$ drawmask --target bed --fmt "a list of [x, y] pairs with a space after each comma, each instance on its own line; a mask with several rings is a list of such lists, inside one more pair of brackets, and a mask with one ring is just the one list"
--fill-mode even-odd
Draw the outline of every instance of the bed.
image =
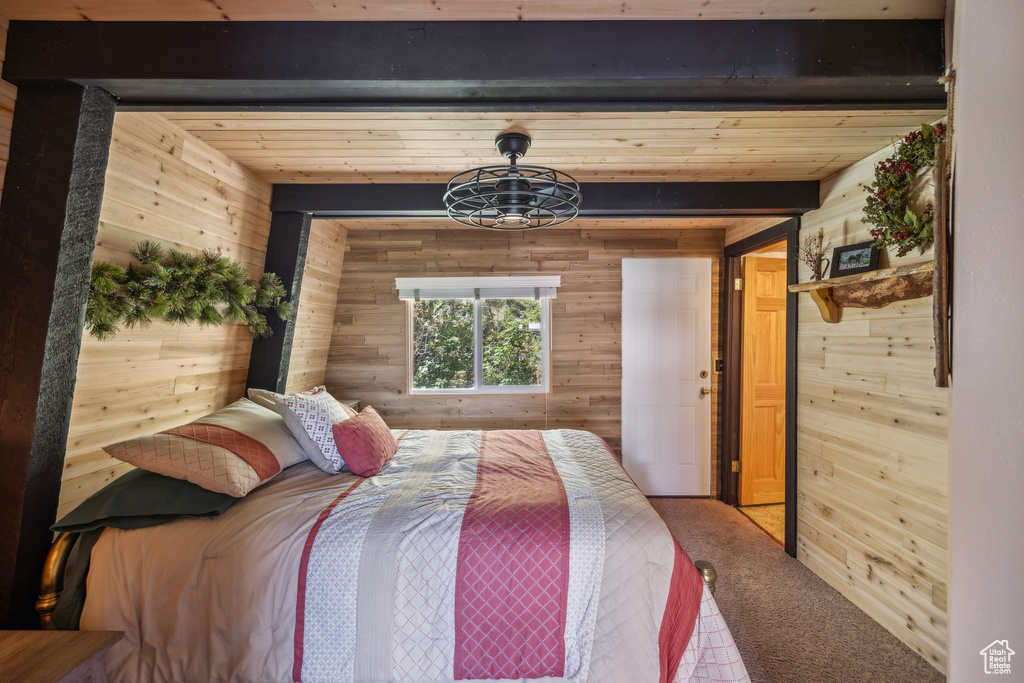
[[[307, 457], [286, 466], [213, 513], [140, 528], [106, 528], [93, 539], [80, 629], [124, 631], [125, 637], [110, 649], [107, 662], [110, 681], [432, 681], [477, 680], [601, 681], [748, 681], [736, 646], [701, 575], [601, 439], [586, 431], [410, 431], [382, 429], [379, 415], [361, 443], [370, 452], [386, 441], [378, 468], [366, 477], [359, 454], [337, 442], [341, 464], [320, 452], [329, 469]], [[253, 404], [242, 407], [262, 420], [275, 421], [277, 414]], [[363, 410], [349, 425], [355, 432]]]

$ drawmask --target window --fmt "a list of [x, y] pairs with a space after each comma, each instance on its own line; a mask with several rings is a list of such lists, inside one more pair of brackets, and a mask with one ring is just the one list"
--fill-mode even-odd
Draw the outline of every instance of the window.
[[411, 393], [491, 393], [546, 392], [549, 385], [549, 347], [550, 303], [560, 282], [560, 277], [497, 277], [493, 278], [397, 278], [400, 298], [408, 302], [410, 338], [409, 351]]

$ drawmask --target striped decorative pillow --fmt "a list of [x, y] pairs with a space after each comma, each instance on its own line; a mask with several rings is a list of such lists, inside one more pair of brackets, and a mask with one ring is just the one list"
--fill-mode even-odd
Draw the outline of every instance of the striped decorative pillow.
[[191, 482], [208, 490], [240, 497], [277, 475], [282, 469], [305, 459], [305, 454], [288, 429], [281, 416], [246, 399], [241, 399], [229, 406], [201, 418], [192, 423], [151, 435], [132, 439], [106, 446], [104, 450], [112, 456], [142, 469]]
[[363, 477], [369, 477], [377, 474], [399, 449], [397, 441], [380, 415], [372, 407], [368, 406], [357, 415], [344, 421], [334, 424], [332, 428], [334, 440], [339, 451], [346, 464], [353, 473]]

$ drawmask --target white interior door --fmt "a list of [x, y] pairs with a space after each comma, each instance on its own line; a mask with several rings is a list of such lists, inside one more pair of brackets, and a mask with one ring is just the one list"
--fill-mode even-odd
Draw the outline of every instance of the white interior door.
[[622, 262], [622, 450], [624, 467], [645, 494], [710, 496], [711, 466], [711, 395], [702, 393], [702, 387], [711, 388], [711, 260], [707, 258], [641, 259], [625, 258]]

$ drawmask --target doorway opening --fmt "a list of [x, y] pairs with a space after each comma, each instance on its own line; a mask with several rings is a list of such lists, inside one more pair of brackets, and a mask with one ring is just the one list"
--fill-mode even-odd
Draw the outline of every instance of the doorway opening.
[[785, 323], [787, 296], [787, 265], [786, 239], [781, 239], [741, 256], [742, 282], [742, 308], [739, 467], [739, 507], [743, 513], [782, 544], [784, 540], [785, 466], [785, 384], [786, 346]]
[[723, 373], [723, 453], [721, 473], [723, 501], [736, 507], [782, 544], [791, 556], [796, 553], [796, 451], [795, 447], [796, 295], [787, 291], [787, 284], [795, 283], [799, 219], [792, 219], [725, 248], [724, 310], [725, 354]]

